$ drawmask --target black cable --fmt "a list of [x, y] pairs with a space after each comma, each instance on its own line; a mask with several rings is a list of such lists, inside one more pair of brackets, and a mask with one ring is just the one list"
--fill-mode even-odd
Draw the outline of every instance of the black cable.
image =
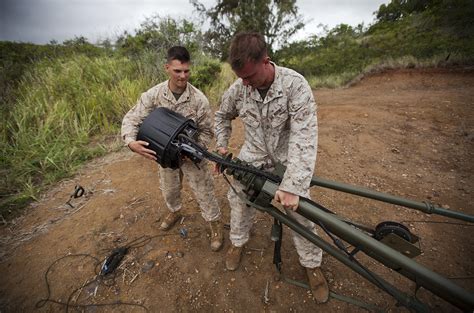
[[227, 167], [232, 168], [250, 173], [256, 175], [260, 177], [266, 178], [274, 182], [279, 183], [281, 182], [281, 178], [277, 176], [261, 170], [252, 167], [240, 165], [236, 164], [221, 157], [217, 157], [202, 147], [197, 143], [189, 137], [183, 134], [177, 136], [185, 140], [208, 160], [218, 164]]
[[176, 235], [174, 234], [159, 234], [152, 236], [144, 235], [133, 240], [126, 245], [125, 246], [129, 249], [142, 247], [148, 243], [154, 238], [159, 237], [166, 235]]
[[[101, 281], [97, 278], [101, 276], [98, 276], [96, 274], [96, 278], [95, 278], [89, 282], [78, 288], [77, 288], [71, 292], [65, 305], [66, 306], [65, 311], [66, 313], [69, 311], [69, 307], [71, 306], [75, 307], [77, 305], [75, 304], [70, 304], [75, 293], [83, 288], [88, 286], [95, 282], [99, 282], [98, 283]], [[89, 305], [85, 305], [83, 306], [87, 306]]]
[[[70, 304], [74, 294], [85, 287], [90, 285], [95, 282], [102, 283], [106, 286], [112, 286], [115, 282], [116, 272], [112, 272], [105, 275], [101, 274], [100, 265], [103, 263], [99, 259], [89, 254], [84, 253], [82, 254], [71, 254], [63, 256], [55, 260], [47, 269], [44, 276], [47, 289], [47, 297], [38, 301], [35, 305], [36, 308], [40, 308], [49, 302], [64, 306], [67, 313], [70, 307], [82, 308], [93, 307], [120, 305], [135, 306], [143, 308], [144, 310], [148, 312], [148, 308], [140, 304], [119, 301], [107, 303], [89, 304]], [[70, 294], [66, 303], [57, 300], [51, 299], [51, 287], [48, 279], [48, 275], [53, 267], [62, 260], [71, 257], [82, 257], [80, 256], [92, 258], [95, 262], [95, 270], [94, 270], [96, 277], [90, 281], [78, 288], [77, 288]], [[178, 233], [164, 233], [151, 236], [144, 235], [133, 240], [123, 246], [119, 247], [114, 250], [123, 248], [127, 250], [142, 247], [148, 243], [154, 238], [173, 235], [181, 235]], [[195, 237], [186, 237], [190, 239]]]
[[66, 303], [55, 300], [50, 299], [51, 294], [51, 290], [50, 285], [48, 279], [48, 275], [54, 265], [60, 261], [66, 258], [71, 257], [81, 257], [79, 256], [88, 257], [94, 259], [96, 262], [96, 266], [101, 263], [100, 260], [93, 256], [89, 254], [71, 254], [59, 258], [57, 259], [49, 266], [44, 275], [47, 289], [47, 297], [44, 299], [40, 299], [35, 305], [36, 308], [40, 308], [44, 306], [47, 302], [50, 302], [63, 305], [67, 305]]
[[[246, 166], [239, 165], [220, 157], [216, 157], [216, 156], [210, 153], [189, 137], [183, 134], [177, 135], [187, 141], [197, 150], [208, 160], [224, 166], [247, 172], [263, 178], [269, 179], [269, 180], [278, 184], [281, 183], [281, 178], [277, 176], [259, 169]], [[342, 220], [346, 223], [350, 225], [360, 229], [373, 235], [374, 231], [366, 226], [355, 223], [348, 220]], [[309, 199], [306, 199], [307, 201], [323, 210], [324, 211], [331, 214], [336, 215], [336, 213], [326, 208], [320, 204], [313, 201]], [[232, 186], [229, 180], [224, 176], [230, 186]]]
[[[89, 254], [70, 254], [57, 259], [50, 265], [46, 271], [44, 276], [47, 289], [47, 297], [38, 301], [35, 305], [36, 308], [40, 308], [44, 306], [48, 302], [64, 306], [67, 313], [70, 307], [82, 308], [121, 305], [141, 307], [148, 312], [148, 308], [143, 305], [129, 302], [125, 302], [119, 301], [107, 303], [81, 304], [72, 304], [70, 303], [75, 293], [85, 287], [90, 285], [95, 282], [99, 282], [103, 281], [104, 276], [97, 274], [97, 266], [100, 265], [101, 261], [95, 257]], [[77, 288], [70, 294], [66, 303], [58, 300], [51, 299], [51, 289], [50, 284], [48, 279], [48, 275], [55, 264], [69, 257], [87, 257], [92, 258], [96, 262], [95, 266], [96, 278], [95, 278], [78, 288]]]

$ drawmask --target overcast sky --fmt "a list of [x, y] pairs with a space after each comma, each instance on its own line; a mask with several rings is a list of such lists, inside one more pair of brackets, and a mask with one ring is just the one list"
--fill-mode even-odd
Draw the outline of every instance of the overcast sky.
[[[60, 43], [67, 39], [71, 39], [77, 36], [84, 36], [91, 42], [107, 38], [113, 38], [127, 30], [132, 33], [146, 18], [156, 14], [176, 18], [196, 19], [196, 12], [188, 0], [0, 0], [0, 40], [37, 43], [42, 44], [55, 40]], [[308, 35], [321, 32], [320, 24], [327, 25], [331, 28], [338, 24], [343, 23], [355, 26], [363, 21], [366, 26], [374, 21], [374, 13], [381, 4], [391, 2], [387, 0], [296, 0], [299, 11], [308, 22], [304, 30], [297, 34], [294, 39], [302, 39]], [[200, 0], [208, 8], [215, 4], [216, 0]]]

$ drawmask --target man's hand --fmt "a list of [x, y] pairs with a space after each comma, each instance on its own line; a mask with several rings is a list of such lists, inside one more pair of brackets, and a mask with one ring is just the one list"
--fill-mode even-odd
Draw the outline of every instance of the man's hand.
[[155, 151], [146, 148], [149, 144], [148, 142], [139, 140], [140, 141], [133, 141], [128, 144], [128, 146], [132, 151], [141, 155], [148, 159], [156, 161], [157, 160], [156, 153]]
[[[228, 151], [226, 147], [218, 147], [216, 150], [216, 152], [222, 156], [224, 156], [228, 154]], [[214, 173], [219, 174], [220, 174], [219, 169], [219, 165], [216, 163], [214, 166]]]
[[277, 190], [275, 194], [274, 200], [280, 203], [281, 203], [284, 208], [294, 210], [295, 212], [298, 207], [299, 201], [299, 196], [282, 190]]

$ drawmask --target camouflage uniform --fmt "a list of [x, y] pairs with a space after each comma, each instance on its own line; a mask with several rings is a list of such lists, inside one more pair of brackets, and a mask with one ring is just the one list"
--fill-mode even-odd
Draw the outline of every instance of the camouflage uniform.
[[[211, 112], [208, 101], [204, 94], [192, 85], [188, 83], [184, 92], [177, 101], [168, 86], [168, 80], [155, 86], [142, 94], [138, 102], [125, 116], [122, 123], [122, 138], [126, 145], [135, 140], [138, 132], [139, 127], [144, 119], [157, 107], [166, 107], [186, 117], [195, 121], [199, 131], [198, 132], [197, 142], [206, 148], [209, 144], [213, 135], [212, 127]], [[189, 160], [186, 159], [179, 169], [174, 170], [160, 167], [160, 183], [163, 196], [170, 211], [175, 212], [181, 209], [181, 198], [180, 193], [182, 185], [183, 173], [188, 178], [188, 182], [194, 193], [199, 204], [203, 218], [207, 221], [215, 221], [220, 219], [220, 209], [214, 194], [214, 190], [213, 179], [208, 169], [207, 162], [202, 162], [199, 169]]]
[[[309, 198], [309, 188], [316, 160], [317, 146], [317, 127], [316, 106], [311, 89], [304, 77], [291, 69], [279, 67], [272, 63], [275, 68], [275, 79], [263, 100], [258, 91], [249, 86], [244, 86], [240, 78], [226, 91], [222, 98], [220, 108], [215, 114], [215, 124], [217, 143], [217, 147], [227, 147], [231, 132], [231, 120], [239, 116], [245, 125], [245, 141], [239, 153], [239, 159], [270, 171], [278, 161], [288, 167], [278, 189]], [[255, 213], [255, 209], [246, 207], [245, 203], [230, 189], [228, 195], [229, 202], [231, 207], [231, 226], [230, 239], [234, 246], [243, 246], [249, 239], [249, 233]], [[296, 233], [292, 232], [293, 240], [299, 255], [300, 263], [305, 267], [313, 268], [321, 265], [322, 250]], [[305, 226], [315, 232], [315, 224], [291, 210], [286, 210], [288, 214], [296, 219]], [[241, 184], [234, 180], [234, 184], [239, 194], [242, 189]]]

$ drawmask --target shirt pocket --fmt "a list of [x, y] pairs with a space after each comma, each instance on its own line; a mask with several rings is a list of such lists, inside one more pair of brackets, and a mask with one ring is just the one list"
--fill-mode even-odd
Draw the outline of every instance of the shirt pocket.
[[282, 128], [286, 123], [289, 119], [289, 114], [288, 109], [286, 103], [278, 103], [275, 107], [270, 110], [269, 117], [271, 127], [275, 129], [276, 128]]
[[185, 118], [187, 119], [191, 119], [197, 122], [197, 110], [194, 105], [191, 105], [191, 103], [186, 103], [183, 105], [175, 105], [171, 104], [169, 108], [170, 109], [181, 115]]
[[260, 126], [260, 122], [258, 118], [257, 114], [248, 109], [243, 111], [242, 110], [240, 117], [244, 124], [249, 127], [252, 128], [256, 129], [257, 128]]

